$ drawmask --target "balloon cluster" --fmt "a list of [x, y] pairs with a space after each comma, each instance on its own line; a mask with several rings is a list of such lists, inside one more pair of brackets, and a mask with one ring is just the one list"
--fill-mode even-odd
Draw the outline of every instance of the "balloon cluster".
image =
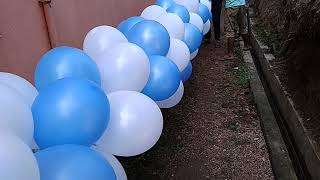
[[91, 30], [85, 37], [82, 50], [70, 47], [58, 47], [49, 51], [41, 57], [34, 74], [36, 88], [30, 83], [21, 77], [8, 73], [0, 72], [0, 179], [13, 180], [85, 180], [90, 179], [99, 180], [127, 180], [125, 171], [115, 156], [127, 157], [141, 154], [152, 148], [160, 138], [163, 128], [163, 118], [160, 108], [172, 108], [181, 101], [184, 91], [183, 83], [189, 79], [192, 73], [192, 67], [191, 60], [195, 58], [202, 42], [203, 35], [209, 31], [212, 17], [210, 10], [212, 4], [207, 0], [175, 0], [157, 0], [155, 4], [145, 8], [140, 17], [132, 17], [120, 23], [117, 28], [106, 26], [98, 26]]

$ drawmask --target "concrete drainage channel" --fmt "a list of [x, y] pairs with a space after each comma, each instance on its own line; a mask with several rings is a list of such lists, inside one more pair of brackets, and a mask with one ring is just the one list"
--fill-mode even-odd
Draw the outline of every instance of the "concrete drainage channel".
[[[248, 69], [249, 76], [250, 86], [255, 102], [258, 112], [260, 118], [260, 122], [264, 135], [268, 149], [271, 163], [273, 172], [276, 179], [290, 180], [297, 180], [298, 178], [292, 161], [284, 139], [283, 137], [275, 115], [272, 108], [264, 88], [263, 83], [260, 77], [252, 56], [250, 51], [242, 51], [244, 61]], [[244, 43], [240, 43], [241, 45]]]
[[[259, 114], [261, 123], [265, 138], [267, 144], [274, 175], [276, 179], [286, 180], [303, 179], [320, 179], [320, 163], [318, 153], [319, 151], [315, 147], [309, 138], [301, 122], [301, 118], [294, 108], [292, 100], [288, 97], [286, 95], [277, 76], [273, 73], [271, 65], [269, 63], [275, 57], [271, 54], [267, 54], [268, 47], [266, 46], [258, 40], [255, 32], [251, 31], [250, 34], [253, 47], [252, 51], [242, 51], [243, 57], [248, 69], [251, 88]], [[243, 42], [239, 44], [243, 47]]]

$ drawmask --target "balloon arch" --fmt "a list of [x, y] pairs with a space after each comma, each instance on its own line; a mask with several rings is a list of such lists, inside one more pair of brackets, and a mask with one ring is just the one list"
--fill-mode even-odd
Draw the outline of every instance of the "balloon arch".
[[[152, 148], [160, 138], [163, 128], [163, 118], [160, 108], [170, 108], [175, 106], [183, 99], [184, 83], [192, 76], [192, 61], [197, 55], [203, 39], [203, 35], [209, 32], [212, 19], [211, 4], [209, 0], [172, 0], [157, 0], [154, 4], [144, 9], [140, 16], [131, 17], [123, 21], [116, 28], [104, 25], [93, 28], [85, 37], [83, 45], [83, 50], [71, 47], [57, 47], [44, 54], [39, 61], [34, 74], [35, 78], [35, 87], [23, 78], [13, 74], [0, 72], [0, 130], [0, 179], [13, 180], [52, 180], [57, 178], [65, 180], [82, 180], [86, 179], [103, 180], [110, 179], [127, 180], [126, 174], [122, 166], [114, 156], [120, 156], [127, 157], [141, 154]], [[37, 149], [37, 153], [33, 153], [32, 149]]]

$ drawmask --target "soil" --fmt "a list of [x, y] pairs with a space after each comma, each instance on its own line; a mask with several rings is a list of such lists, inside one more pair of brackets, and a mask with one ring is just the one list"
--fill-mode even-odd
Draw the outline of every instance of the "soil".
[[292, 99], [297, 110], [302, 118], [305, 127], [309, 136], [313, 140], [313, 144], [320, 150], [320, 78], [320, 73], [319, 69], [320, 65], [320, 45], [318, 40], [313, 40], [294, 37], [282, 44], [282, 49], [280, 54], [280, 40], [276, 38], [278, 36], [276, 30], [269, 28], [265, 25], [268, 21], [264, 20], [260, 17], [255, 17], [254, 19], [257, 24], [252, 27], [258, 35], [259, 40], [272, 49], [269, 53], [274, 54], [277, 58], [273, 61], [271, 63], [273, 70], [279, 78], [284, 88]]
[[264, 138], [261, 130], [259, 121], [248, 83], [243, 83], [243, 75], [240, 71], [242, 64], [240, 60], [228, 61], [222, 61], [224, 48], [216, 49], [213, 44], [204, 44], [197, 58], [193, 62], [193, 74], [191, 79], [185, 83], [185, 93], [182, 102], [174, 108], [162, 110], [165, 122], [164, 126], [164, 130], [159, 142], [149, 151], [139, 156], [128, 158], [120, 158], [130, 180], [167, 180], [171, 179], [192, 180], [210, 179], [221, 180], [253, 180], [264, 179], [262, 180], [274, 179]]
[[293, 100], [296, 107], [302, 117], [304, 125], [310, 138], [314, 141], [313, 142], [319, 152], [320, 146], [320, 73], [319, 69], [320, 65], [320, 15], [319, 11], [320, 5], [320, 0], [313, 0], [309, 1], [303, 0], [254, 0], [254, 6], [255, 14], [261, 21], [264, 26], [263, 30], [269, 31], [271, 35], [280, 41], [281, 45], [280, 49], [279, 56], [272, 64], [276, 73], [279, 77], [281, 82], [288, 92]]
[[308, 133], [313, 140], [315, 145], [320, 149], [320, 77], [320, 70], [319, 72], [320, 62], [319, 60], [320, 56], [320, 46], [317, 42], [309, 41], [301, 41], [295, 43], [295, 51], [291, 53], [288, 57], [284, 58], [277, 58], [272, 64], [274, 71], [279, 77], [282, 84], [289, 93], [294, 102], [296, 107], [303, 119], [304, 126], [306, 127]]

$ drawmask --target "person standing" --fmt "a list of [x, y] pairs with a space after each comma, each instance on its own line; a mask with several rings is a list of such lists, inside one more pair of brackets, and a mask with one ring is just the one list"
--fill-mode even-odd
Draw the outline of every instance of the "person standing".
[[[220, 25], [221, 23], [220, 19], [221, 15], [222, 1], [224, 0], [212, 0], [211, 3], [211, 11], [213, 18], [213, 24], [214, 32], [215, 44], [217, 48], [220, 47], [221, 43], [221, 29]], [[206, 34], [205, 39], [210, 42], [211, 36], [211, 30]]]
[[240, 35], [241, 35], [244, 41], [245, 46], [244, 48], [245, 50], [249, 49], [249, 40], [247, 23], [246, 12], [246, 0], [225, 0], [225, 6], [226, 10], [225, 19], [225, 34], [227, 41], [227, 52], [224, 58], [224, 59], [229, 60], [235, 59], [234, 58], [234, 43], [237, 30], [237, 26], [239, 29]]

